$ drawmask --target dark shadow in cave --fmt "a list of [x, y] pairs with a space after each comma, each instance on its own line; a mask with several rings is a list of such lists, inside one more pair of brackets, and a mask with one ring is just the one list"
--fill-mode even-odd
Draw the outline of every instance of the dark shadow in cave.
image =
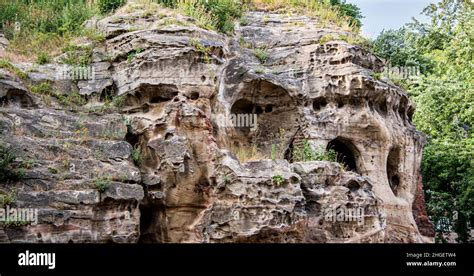
[[399, 148], [392, 148], [389, 153], [387, 159], [387, 163], [386, 168], [388, 181], [391, 189], [395, 196], [397, 196], [400, 188], [400, 179], [398, 173], [398, 167], [400, 156], [400, 152]]
[[164, 207], [157, 205], [140, 205], [140, 237], [138, 243], [162, 243], [164, 238], [163, 235], [164, 232], [161, 226], [162, 225], [161, 221], [162, 221], [161, 217], [164, 212]]
[[328, 143], [326, 150], [334, 150], [336, 153], [337, 162], [343, 164], [346, 169], [352, 171], [357, 172], [356, 158], [354, 153], [356, 150], [350, 141], [344, 140], [346, 139], [336, 138]]

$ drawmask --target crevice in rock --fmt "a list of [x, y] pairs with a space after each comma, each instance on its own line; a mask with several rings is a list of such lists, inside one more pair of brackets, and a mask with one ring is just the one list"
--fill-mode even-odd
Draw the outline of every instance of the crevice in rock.
[[141, 108], [141, 107], [154, 105], [171, 100], [178, 94], [178, 89], [176, 85], [170, 85], [164, 84], [156, 85], [146, 84], [142, 84], [132, 93], [128, 94], [126, 100], [126, 105], [130, 107], [131, 109], [136, 108]]
[[400, 152], [399, 148], [394, 147], [390, 151], [387, 158], [387, 163], [386, 168], [388, 181], [391, 189], [395, 196], [397, 196], [399, 192], [401, 186], [400, 179], [398, 171], [398, 166], [400, 159]]
[[161, 243], [165, 241], [165, 236], [166, 234], [164, 220], [165, 207], [160, 204], [142, 204], [139, 206], [140, 212], [140, 237], [138, 243]]

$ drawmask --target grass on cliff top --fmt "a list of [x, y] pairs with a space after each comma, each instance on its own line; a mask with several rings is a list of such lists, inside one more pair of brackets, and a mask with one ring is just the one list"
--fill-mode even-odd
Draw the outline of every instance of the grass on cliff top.
[[[84, 22], [94, 16], [103, 16], [116, 10], [126, 4], [125, 0], [2, 0], [0, 4], [0, 31], [11, 41], [7, 53], [19, 60], [35, 61], [40, 64], [49, 62], [51, 58], [62, 53], [62, 49], [78, 36], [86, 36], [90, 33], [84, 29]], [[360, 24], [360, 13], [356, 7], [341, 0], [135, 0], [125, 6], [123, 10], [140, 3], [146, 13], [155, 13], [159, 8], [167, 7], [194, 18], [197, 25], [205, 29], [214, 30], [227, 34], [233, 34], [235, 22], [242, 18], [244, 11], [255, 9], [290, 13], [302, 13], [319, 18], [322, 26], [335, 25], [339, 26], [345, 30], [358, 33]], [[156, 7], [150, 10], [146, 9], [147, 5]]]
[[29, 0], [4, 0], [0, 2], [0, 32], [4, 33], [5, 37], [10, 40], [8, 51], [20, 56], [28, 57], [29, 61], [45, 61], [44, 56], [53, 56], [61, 53], [61, 49], [73, 38], [83, 34], [83, 23], [88, 19], [95, 15], [100, 14], [99, 5], [103, 0], [96, 1], [90, 0], [37, 0], [33, 1]]
[[[301, 13], [313, 17], [318, 17], [322, 26], [333, 24], [347, 31], [359, 33], [361, 15], [358, 7], [340, 0], [148, 0], [149, 3], [155, 2], [169, 8], [177, 9], [196, 20], [198, 26], [207, 29], [215, 30], [223, 33], [230, 34], [234, 31], [235, 20], [242, 18], [243, 13], [248, 10], [263, 10], [284, 13]], [[141, 0], [141, 2], [146, 2], [147, 0]]]

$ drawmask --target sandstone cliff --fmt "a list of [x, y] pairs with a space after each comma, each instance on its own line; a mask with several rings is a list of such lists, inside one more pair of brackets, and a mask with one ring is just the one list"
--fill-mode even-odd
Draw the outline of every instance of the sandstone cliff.
[[[91, 56], [94, 80], [58, 80], [59, 64], [39, 66], [16, 64], [29, 74], [24, 80], [7, 70], [0, 69], [0, 143], [17, 155], [15, 163], [24, 170], [23, 178], [0, 183], [0, 191], [4, 194], [15, 193], [14, 207], [39, 208], [39, 224], [0, 228], [0, 242], [303, 242], [423, 242], [431, 240], [420, 234], [412, 209], [417, 198], [416, 214], [424, 214], [419, 168], [424, 139], [410, 121], [414, 108], [403, 89], [373, 77], [383, 66], [381, 61], [360, 47], [341, 40], [348, 33], [336, 27], [321, 27], [317, 20], [305, 16], [256, 11], [247, 12], [245, 26], [237, 26], [235, 36], [226, 36], [197, 27], [191, 19], [165, 9], [152, 13], [138, 9], [91, 21], [87, 24], [105, 33], [105, 42], [80, 41], [80, 47], [93, 45]], [[326, 148], [336, 151], [338, 162], [322, 161], [297, 161], [294, 150], [306, 143], [313, 149]], [[341, 207], [362, 210], [362, 221], [338, 221], [325, 218], [325, 211]], [[275, 152], [273, 158], [240, 162], [234, 149], [255, 147], [261, 152]], [[231, 114], [256, 114], [258, 127], [254, 129], [229, 127]], [[60, 94], [36, 93], [30, 88], [45, 82]], [[68, 104], [76, 93], [81, 96], [80, 105]], [[107, 108], [115, 98], [124, 101], [118, 107]], [[416, 220], [429, 230], [426, 216]], [[254, 49], [265, 49], [265, 57], [258, 57]]]

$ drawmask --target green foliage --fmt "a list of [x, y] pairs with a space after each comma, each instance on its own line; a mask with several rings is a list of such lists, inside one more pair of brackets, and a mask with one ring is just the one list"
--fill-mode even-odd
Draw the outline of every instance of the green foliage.
[[242, 5], [241, 1], [231, 0], [159, 0], [157, 1], [167, 7], [180, 9], [187, 15], [195, 19], [198, 25], [203, 28], [216, 30], [224, 33], [231, 34], [234, 30], [234, 20], [241, 17], [242, 13]]
[[36, 63], [40, 65], [42, 65], [50, 62], [51, 61], [51, 57], [46, 53], [44, 52], [40, 52], [37, 56], [37, 58]]
[[138, 55], [140, 52], [141, 54], [144, 50], [142, 48], [138, 48], [136, 49], [135, 49], [129, 52], [127, 56], [127, 62], [129, 63], [133, 61], [137, 54]]
[[346, 1], [344, 0], [330, 0], [331, 5], [338, 7], [340, 12], [344, 15], [347, 16], [350, 20], [351, 25], [353, 25], [359, 28], [362, 26], [361, 19], [365, 18], [363, 17], [359, 7], [354, 4], [346, 3]]
[[16, 198], [16, 193], [15, 191], [11, 191], [7, 194], [0, 194], [0, 208], [5, 208], [3, 207], [8, 206], [15, 202]]
[[[454, 231], [458, 234], [458, 242], [465, 242], [469, 240], [468, 224], [472, 225], [474, 221], [474, 92], [473, 82], [474, 70], [473, 64], [474, 40], [474, 28], [472, 4], [467, 1], [455, 0], [443, 0], [436, 4], [430, 4], [423, 12], [431, 18], [431, 23], [423, 24], [415, 21], [398, 30], [384, 32], [374, 42], [374, 51], [380, 56], [387, 59], [393, 64], [399, 66], [417, 65], [421, 67], [422, 76], [415, 83], [405, 79], [404, 84], [417, 107], [413, 120], [418, 129], [427, 134], [428, 142], [425, 148], [422, 161], [422, 169], [428, 213], [434, 223], [438, 234]], [[438, 240], [443, 240], [442, 235], [438, 235]]]
[[4, 220], [6, 221], [1, 221], [0, 224], [1, 225], [6, 228], [16, 228], [24, 226], [31, 224], [31, 222], [30, 221], [16, 220]]
[[122, 6], [126, 3], [126, 0], [99, 0], [98, 3], [99, 9], [102, 14], [105, 14], [110, 13], [114, 11]]
[[94, 187], [101, 193], [103, 193], [110, 187], [111, 183], [111, 176], [101, 176], [103, 177], [99, 177], [94, 180]]
[[302, 145], [295, 146], [293, 153], [293, 159], [295, 162], [320, 161], [324, 161], [337, 162], [337, 155], [335, 151], [331, 149], [327, 151], [322, 149], [314, 150], [308, 140], [304, 140]]
[[274, 175], [272, 178], [273, 183], [277, 185], [278, 186], [282, 185], [284, 183], [284, 179], [283, 176], [278, 174], [279, 175]]
[[11, 42], [9, 48], [12, 52], [28, 55], [32, 54], [37, 55], [42, 52], [46, 52], [50, 54], [59, 46], [65, 43], [71, 37], [81, 32], [83, 22], [97, 13], [96, 4], [90, 4], [88, 0], [37, 0], [33, 1], [21, 0], [5, 0], [0, 2], [0, 29]]
[[43, 95], [51, 95], [53, 89], [51, 84], [48, 82], [44, 82], [34, 85], [30, 85], [29, 88], [32, 93]]
[[15, 162], [16, 156], [8, 149], [2, 146], [0, 146], [0, 181], [4, 181], [13, 180], [13, 181], [21, 179], [24, 175], [23, 171], [15, 168], [13, 163]]
[[93, 47], [89, 45], [86, 46], [68, 45], [63, 50], [64, 53], [66, 53], [66, 58], [62, 61], [66, 64], [76, 66], [88, 66], [92, 61], [92, 57]]
[[3, 59], [0, 59], [0, 68], [4, 69], [12, 73], [17, 75], [18, 77], [22, 79], [26, 79], [27, 78], [27, 74], [12, 64], [7, 60]]
[[139, 147], [134, 147], [132, 150], [132, 158], [135, 164], [139, 166], [141, 163], [142, 162], [141, 151]]
[[262, 48], [258, 48], [254, 50], [254, 51], [255, 56], [258, 58], [261, 63], [265, 63], [267, 60], [269, 56], [268, 52], [264, 49]]
[[422, 72], [426, 72], [430, 67], [430, 61], [417, 49], [417, 45], [419, 38], [416, 33], [406, 27], [403, 27], [397, 30], [384, 30], [371, 45], [372, 52], [378, 56], [390, 62], [392, 66], [419, 66]]

